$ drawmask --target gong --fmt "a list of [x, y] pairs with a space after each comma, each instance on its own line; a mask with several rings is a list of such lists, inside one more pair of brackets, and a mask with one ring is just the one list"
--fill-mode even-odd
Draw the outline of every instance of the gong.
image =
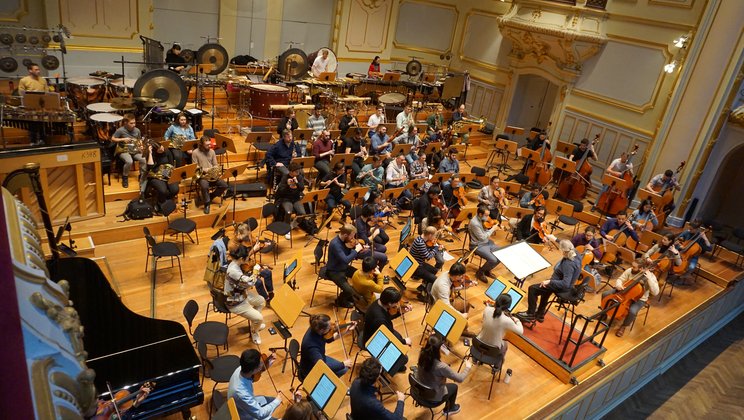
[[18, 67], [18, 64], [16, 60], [12, 57], [3, 57], [0, 61], [0, 68], [2, 71], [10, 73], [16, 71]]
[[59, 67], [60, 63], [57, 57], [50, 55], [46, 55], [42, 57], [41, 62], [42, 67], [46, 69], [47, 70], [55, 70]]
[[206, 74], [215, 75], [219, 74], [225, 70], [229, 62], [228, 55], [226, 49], [219, 44], [213, 43], [209, 43], [200, 47], [196, 54], [197, 60], [197, 64], [212, 64], [212, 70]]
[[308, 58], [304, 51], [297, 48], [290, 48], [279, 56], [279, 72], [285, 75], [286, 77], [294, 79], [299, 78], [305, 75], [308, 68]]
[[166, 69], [155, 69], [147, 72], [139, 78], [137, 80], [134, 86], [133, 95], [136, 97], [150, 97], [159, 99], [166, 108], [172, 108], [183, 109], [187, 101], [188, 92], [185, 84], [178, 74]]
[[414, 59], [413, 59], [407, 63], [406, 68], [406, 72], [409, 76], [413, 77], [417, 76], [421, 73], [422, 69], [422, 64], [418, 61]]

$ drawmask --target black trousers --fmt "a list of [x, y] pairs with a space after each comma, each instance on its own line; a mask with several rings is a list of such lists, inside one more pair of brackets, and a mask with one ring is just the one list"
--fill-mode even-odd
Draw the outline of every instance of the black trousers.
[[337, 300], [342, 303], [349, 303], [353, 304], [355, 295], [359, 295], [352, 287], [347, 280], [345, 272], [327, 271], [326, 276], [337, 285], [341, 291]]
[[[221, 196], [225, 192], [227, 188], [227, 184], [224, 180], [220, 179], [213, 181], [209, 181], [203, 178], [199, 180], [199, 184], [201, 196], [201, 199], [204, 204], [209, 204], [212, 198]], [[216, 188], [210, 196], [209, 189], [210, 187]]]
[[424, 284], [432, 284], [436, 279], [438, 270], [433, 266], [427, 262], [420, 262], [418, 267], [413, 274], [413, 276], [421, 278]]
[[169, 199], [173, 199], [178, 194], [179, 188], [179, 184], [177, 183], [168, 184], [160, 179], [150, 178], [148, 181], [149, 186], [155, 190], [157, 198], [158, 204], [162, 205], [166, 201]]
[[[539, 283], [531, 285], [528, 289], [528, 313], [533, 315], [537, 313], [544, 313], [551, 295], [557, 293], [567, 291], [549, 284], [545, 287], [541, 287]], [[537, 302], [539, 297], [540, 301], [538, 306]]]

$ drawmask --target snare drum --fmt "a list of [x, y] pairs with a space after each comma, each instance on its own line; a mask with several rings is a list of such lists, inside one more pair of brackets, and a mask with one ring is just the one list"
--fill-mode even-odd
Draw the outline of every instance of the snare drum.
[[67, 80], [67, 91], [68, 97], [72, 98], [75, 109], [80, 110], [84, 110], [88, 104], [90, 104], [102, 101], [105, 93], [104, 84], [103, 80], [94, 78], [72, 78]]
[[281, 111], [270, 111], [270, 105], [288, 105], [289, 101], [289, 89], [281, 86], [266, 84], [253, 84], [249, 86], [250, 94], [250, 112], [254, 117], [263, 118], [281, 118], [285, 113]]
[[111, 113], [97, 113], [90, 116], [89, 118], [93, 132], [94, 137], [101, 143], [110, 140], [113, 134], [118, 127], [120, 122], [124, 118], [120, 115]]

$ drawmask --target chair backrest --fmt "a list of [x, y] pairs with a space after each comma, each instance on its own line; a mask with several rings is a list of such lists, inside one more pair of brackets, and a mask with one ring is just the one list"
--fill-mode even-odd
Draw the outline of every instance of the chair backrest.
[[248, 226], [251, 231], [255, 230], [258, 226], [258, 223], [256, 219], [252, 217], [248, 219], [244, 222], [244, 223], [248, 225]]
[[322, 261], [325, 254], [326, 246], [328, 245], [328, 241], [326, 240], [321, 240], [323, 239], [319, 240], [313, 252], [313, 253], [315, 260], [316, 266]]
[[269, 216], [273, 216], [276, 212], [276, 205], [273, 203], [267, 203], [263, 205], [262, 210], [262, 218], [266, 219]]
[[299, 361], [300, 344], [299, 343], [296, 339], [291, 339], [288, 345], [288, 354], [290, 358], [295, 365], [297, 365]]
[[436, 402], [436, 392], [433, 388], [423, 384], [415, 377], [414, 373], [409, 373], [410, 394], [416, 402]]
[[216, 311], [222, 313], [230, 313], [226, 303], [226, 295], [220, 291], [214, 288], [210, 288], [210, 293], [212, 297], [213, 301], [213, 305]]
[[148, 227], [144, 226], [143, 231], [145, 236], [148, 249], [153, 248], [157, 243], [153, 237], [152, 236], [150, 231]]
[[185, 305], [183, 311], [184, 318], [186, 319], [189, 326], [189, 330], [191, 331], [192, 324], [195, 317], [198, 312], [199, 308], [198, 304], [195, 300], [191, 299]]
[[473, 174], [474, 174], [479, 177], [485, 176], [486, 175], [486, 171], [484, 168], [478, 167], [472, 167], [470, 172]]
[[737, 242], [738, 241], [744, 240], [744, 228], [735, 228], [732, 232], [733, 236], [737, 238]]
[[167, 200], [160, 205], [161, 211], [161, 212], [166, 218], [176, 210], [176, 203], [172, 200]]
[[226, 396], [221, 392], [215, 389], [212, 394], [211, 399], [212, 412], [216, 412], [217, 411], [225, 404], [226, 400]]
[[574, 213], [580, 213], [583, 211], [584, 205], [583, 203], [573, 200], [567, 200], [568, 203], [572, 205], [573, 205], [573, 209]]
[[[472, 346], [478, 351], [474, 352], [471, 352], [471, 356], [478, 361], [489, 364], [480, 359], [489, 359], [495, 363], [491, 366], [498, 367], [501, 363], [501, 361], [504, 356], [500, 347], [494, 347], [482, 342], [481, 340], [476, 337], [472, 340]], [[481, 356], [475, 356], [479, 354]]]

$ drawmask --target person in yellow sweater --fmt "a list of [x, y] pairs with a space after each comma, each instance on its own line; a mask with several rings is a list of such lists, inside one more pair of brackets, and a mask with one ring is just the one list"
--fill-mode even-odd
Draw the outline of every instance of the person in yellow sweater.
[[384, 281], [377, 268], [377, 264], [374, 258], [367, 256], [362, 261], [362, 269], [355, 272], [351, 279], [350, 284], [354, 290], [362, 296], [362, 300], [357, 302], [358, 309], [365, 310], [369, 305], [376, 300], [374, 293], [380, 293], [384, 287]]
[[[28, 91], [46, 92], [50, 90], [46, 80], [41, 75], [41, 71], [39, 65], [35, 63], [30, 63], [27, 68], [29, 74], [20, 80], [18, 88], [20, 93]], [[45, 136], [43, 123], [39, 122], [29, 122], [28, 127], [30, 144], [33, 146], [44, 145]]]

